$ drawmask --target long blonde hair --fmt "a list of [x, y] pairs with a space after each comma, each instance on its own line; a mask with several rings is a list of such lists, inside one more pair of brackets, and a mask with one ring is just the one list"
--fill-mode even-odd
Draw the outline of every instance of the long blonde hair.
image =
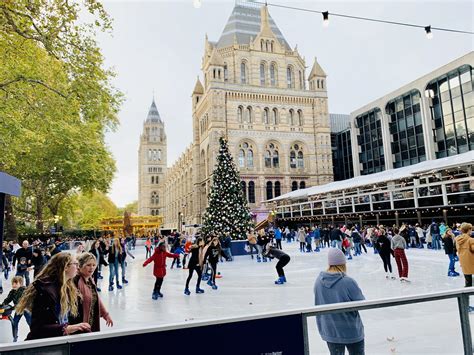
[[[59, 285], [60, 305], [61, 312], [60, 316], [63, 317], [70, 313], [74, 316], [78, 316], [78, 291], [72, 279], [67, 279], [66, 274], [66, 269], [71, 263], [73, 259], [71, 254], [67, 252], [62, 252], [53, 256], [48, 263], [38, 275], [35, 280], [51, 280], [56, 281]], [[28, 286], [16, 307], [16, 312], [22, 315], [25, 310], [31, 311], [36, 297], [36, 289], [33, 283]]]
[[336, 273], [346, 273], [346, 265], [344, 264], [340, 265], [331, 265], [327, 270], [327, 272]]
[[120, 255], [121, 253], [122, 255], [123, 250], [122, 252], [122, 246], [119, 238], [115, 237], [112, 242], [112, 247], [114, 248], [114, 252], [115, 252], [116, 244], [115, 246], [115, 241], [117, 241], [117, 245], [118, 245], [117, 247]]

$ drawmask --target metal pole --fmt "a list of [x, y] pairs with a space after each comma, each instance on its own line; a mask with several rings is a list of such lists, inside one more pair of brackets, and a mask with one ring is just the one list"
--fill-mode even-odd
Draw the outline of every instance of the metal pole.
[[5, 205], [6, 197], [5, 193], [0, 193], [0, 272], [3, 271], [3, 245], [4, 225]]
[[304, 348], [304, 355], [308, 355], [310, 354], [309, 347], [309, 338], [308, 331], [307, 318], [306, 314], [302, 314], [302, 328], [303, 332]]
[[463, 341], [464, 353], [466, 355], [472, 355], [473, 353], [472, 338], [468, 311], [469, 305], [469, 294], [462, 294], [458, 296], [458, 303], [460, 318]]

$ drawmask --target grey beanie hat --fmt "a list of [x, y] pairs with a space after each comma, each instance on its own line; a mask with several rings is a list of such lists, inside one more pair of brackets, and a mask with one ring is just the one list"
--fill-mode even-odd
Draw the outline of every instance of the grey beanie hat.
[[341, 265], [345, 265], [346, 263], [346, 258], [342, 251], [340, 249], [336, 248], [330, 248], [328, 254], [328, 265], [330, 266]]

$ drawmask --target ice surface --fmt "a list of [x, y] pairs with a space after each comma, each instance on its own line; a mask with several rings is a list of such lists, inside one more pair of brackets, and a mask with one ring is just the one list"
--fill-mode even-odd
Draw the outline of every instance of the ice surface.
[[[201, 285], [206, 294], [198, 295], [194, 293], [196, 274], [191, 282], [191, 296], [183, 295], [185, 281], [188, 274], [187, 270], [179, 269], [170, 270], [171, 260], [169, 258], [167, 274], [162, 290], [165, 297], [154, 302], [151, 298], [154, 281], [152, 264], [143, 269], [144, 247], [137, 247], [135, 260], [128, 259], [127, 279], [131, 282], [121, 290], [107, 291], [108, 281], [108, 268], [104, 273], [104, 279], [99, 282], [102, 289], [101, 296], [115, 323], [114, 329], [119, 329], [247, 315], [259, 312], [289, 310], [313, 305], [313, 284], [319, 272], [326, 268], [327, 248], [318, 253], [299, 253], [297, 243], [288, 244], [284, 242], [283, 247], [292, 258], [285, 270], [288, 281], [286, 285], [274, 285], [277, 275], [275, 269], [276, 262], [258, 263], [249, 256], [235, 257], [235, 261], [219, 263], [218, 268], [223, 277], [217, 280], [218, 290], [212, 290], [204, 281]], [[365, 328], [366, 354], [461, 354], [463, 349], [457, 303], [455, 299], [360, 312]], [[448, 257], [442, 251], [411, 249], [407, 251], [411, 284], [404, 284], [397, 280], [386, 280], [381, 259], [369, 248], [368, 253], [348, 261], [348, 274], [355, 278], [367, 299], [373, 299], [423, 293], [459, 288], [464, 286], [463, 277], [447, 278]], [[328, 354], [326, 344], [321, 340], [313, 318], [308, 321], [311, 354]], [[0, 343], [11, 342], [11, 329], [8, 321], [0, 321]], [[27, 325], [23, 318], [20, 323], [20, 340], [27, 335]], [[3, 300], [10, 288], [10, 281], [4, 281]], [[392, 266], [396, 274], [396, 264], [392, 258]], [[108, 331], [107, 327], [102, 322], [102, 331]], [[471, 315], [471, 328], [474, 320]], [[455, 268], [460, 272], [458, 263]]]

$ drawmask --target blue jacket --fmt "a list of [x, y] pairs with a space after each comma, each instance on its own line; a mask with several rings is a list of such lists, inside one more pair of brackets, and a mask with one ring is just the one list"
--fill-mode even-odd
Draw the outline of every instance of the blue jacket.
[[320, 230], [321, 229], [317, 228], [313, 231], [313, 238], [316, 239], [320, 239], [321, 237]]
[[[364, 339], [364, 328], [358, 311], [355, 311], [342, 313], [331, 314], [316, 316], [317, 327], [323, 340], [327, 342], [343, 344], [347, 344], [359, 342]], [[343, 302], [357, 301], [365, 299], [356, 281], [344, 274], [338, 273], [321, 272], [316, 281], [314, 287], [315, 305], [324, 305]]]
[[274, 231], [275, 239], [279, 240], [283, 238], [282, 237], [281, 230], [278, 228], [277, 227]]

